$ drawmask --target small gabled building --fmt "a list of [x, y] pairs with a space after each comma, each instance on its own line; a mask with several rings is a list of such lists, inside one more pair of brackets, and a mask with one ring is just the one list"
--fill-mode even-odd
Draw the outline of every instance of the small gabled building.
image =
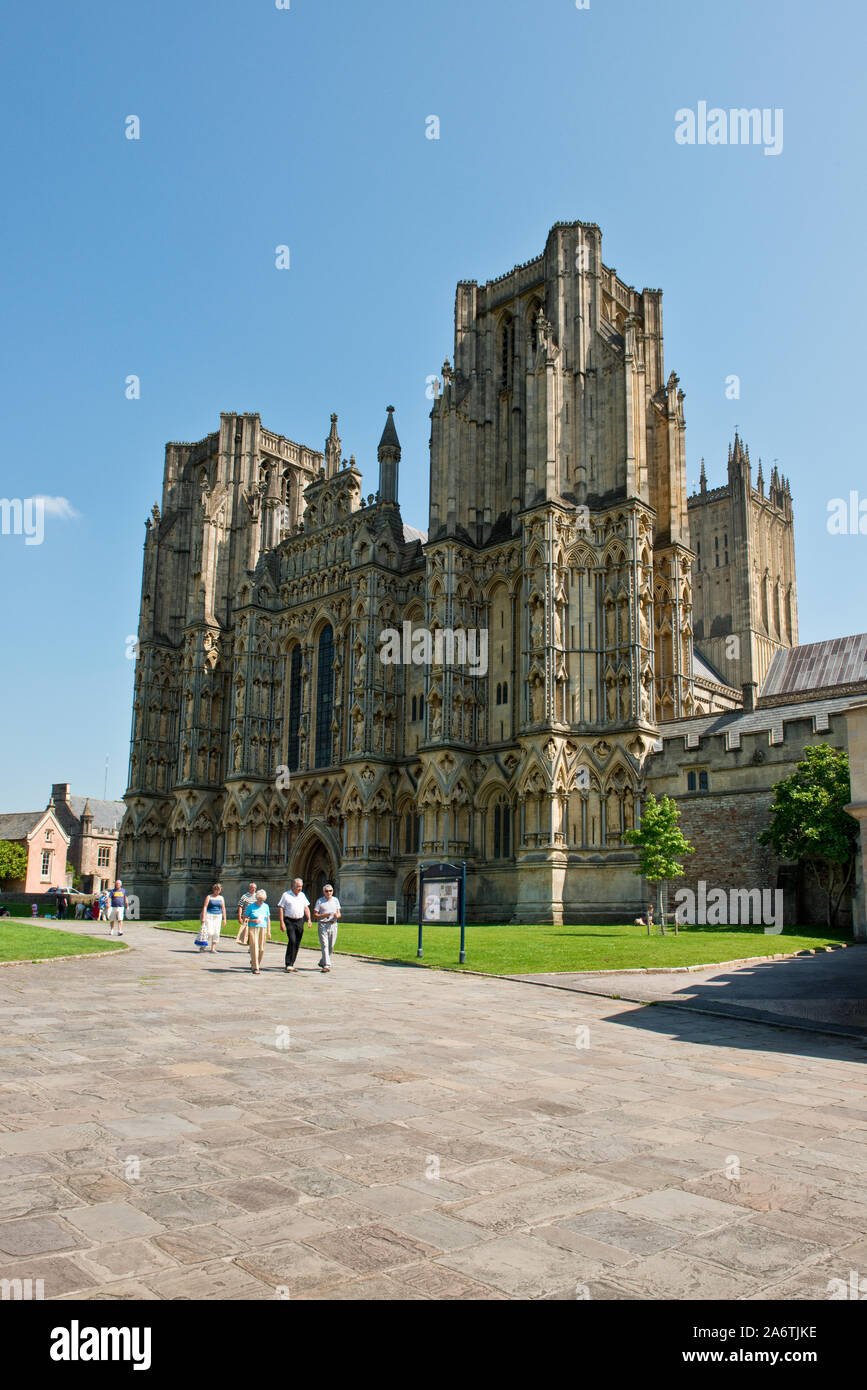
[[0, 814], [0, 840], [19, 845], [26, 850], [28, 856], [26, 876], [22, 879], [5, 883], [5, 892], [45, 893], [52, 887], [71, 887], [73, 874], [67, 874], [69, 837], [59, 819], [54, 806], [50, 803], [46, 810]]

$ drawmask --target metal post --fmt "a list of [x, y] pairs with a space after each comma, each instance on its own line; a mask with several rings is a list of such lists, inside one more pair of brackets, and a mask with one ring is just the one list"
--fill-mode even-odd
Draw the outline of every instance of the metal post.
[[459, 963], [464, 964], [466, 960], [465, 944], [466, 896], [466, 862], [462, 860], [461, 871], [461, 930]]
[[423, 944], [422, 935], [423, 931], [424, 871], [420, 866], [418, 880], [419, 885], [418, 898], [418, 930], [417, 959], [423, 959]]

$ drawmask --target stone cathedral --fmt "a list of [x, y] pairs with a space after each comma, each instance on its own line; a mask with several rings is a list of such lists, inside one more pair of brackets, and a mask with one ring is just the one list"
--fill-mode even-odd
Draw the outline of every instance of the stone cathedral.
[[[219, 430], [198, 442], [167, 445], [161, 501], [146, 524], [131, 755], [122, 844], [122, 874], [147, 915], [188, 916], [218, 878], [231, 903], [252, 877], [274, 900], [293, 877], [302, 877], [311, 900], [326, 879], [335, 883], [346, 921], [384, 920], [385, 900], [395, 899], [404, 921], [416, 912], [419, 862], [466, 860], [469, 920], [530, 923], [627, 920], [643, 902], [625, 832], [636, 824], [661, 726], [693, 715], [737, 708], [763, 678], [773, 652], [798, 642], [791, 497], [785, 478], [752, 486], [748, 453], [736, 437], [724, 486], [687, 493], [683, 390], [664, 365], [661, 290], [631, 288], [603, 263], [599, 227], [576, 221], [554, 225], [542, 255], [483, 285], [470, 281], [457, 285], [453, 363], [446, 361], [431, 414], [429, 527], [426, 535], [403, 523], [398, 504], [400, 444], [391, 406], [378, 448], [378, 490], [366, 494], [355, 458], [344, 459], [335, 414], [323, 453], [268, 431], [255, 414], [222, 414]], [[487, 669], [460, 662], [385, 664], [380, 657], [384, 630], [488, 633]]]

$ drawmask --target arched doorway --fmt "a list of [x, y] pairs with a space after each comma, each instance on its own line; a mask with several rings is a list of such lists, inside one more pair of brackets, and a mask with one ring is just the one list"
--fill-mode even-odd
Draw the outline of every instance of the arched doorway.
[[335, 894], [339, 896], [337, 875], [334, 856], [322, 837], [308, 827], [299, 840], [293, 859], [292, 877], [300, 877], [304, 883], [304, 891], [312, 905], [322, 894], [323, 885], [328, 881], [334, 886]]
[[418, 876], [414, 871], [405, 878], [402, 890], [402, 922], [411, 923], [417, 921], [418, 913]]

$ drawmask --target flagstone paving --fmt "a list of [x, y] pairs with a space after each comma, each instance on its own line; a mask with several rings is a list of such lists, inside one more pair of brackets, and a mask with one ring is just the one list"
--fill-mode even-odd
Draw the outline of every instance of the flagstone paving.
[[828, 1299], [832, 1280], [867, 1279], [867, 1046], [857, 1039], [504, 980], [338, 958], [330, 976], [317, 972], [315, 952], [303, 951], [298, 974], [284, 975], [280, 947], [268, 948], [263, 974], [251, 976], [245, 952], [228, 942], [218, 956], [199, 956], [187, 937], [134, 923], [125, 955], [15, 966], [0, 972], [0, 1280], [42, 1280], [47, 1299], [742, 1299]]

